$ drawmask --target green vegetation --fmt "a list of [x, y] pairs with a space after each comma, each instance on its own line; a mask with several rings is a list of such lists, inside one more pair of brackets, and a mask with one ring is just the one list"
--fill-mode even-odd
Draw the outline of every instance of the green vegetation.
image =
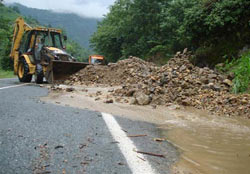
[[91, 44], [95, 51], [106, 56], [111, 61], [116, 61], [121, 58], [131, 55], [138, 56], [145, 59], [149, 59], [153, 61], [158, 61], [159, 57], [167, 59], [176, 52], [187, 48], [195, 53], [196, 57], [194, 60], [197, 65], [204, 66], [213, 66], [218, 63], [226, 60], [224, 58], [226, 54], [228, 58], [237, 56], [239, 50], [250, 43], [250, 25], [249, 21], [250, 17], [250, 0], [143, 0], [145, 1], [137, 0], [132, 1], [128, 0], [117, 0], [114, 5], [110, 8], [110, 13], [106, 15], [103, 21], [99, 23], [98, 28], [91, 39]]
[[70, 54], [78, 60], [76, 61], [83, 62], [88, 62], [88, 58], [91, 53], [92, 52], [88, 50], [83, 48], [76, 42], [72, 40], [68, 40], [66, 43], [66, 51]]
[[250, 52], [246, 52], [248, 53], [244, 53], [239, 59], [234, 59], [230, 62], [226, 61], [225, 66], [222, 68], [220, 68], [221, 71], [228, 72], [233, 72], [235, 77], [234, 76], [233, 84], [234, 82], [233, 89], [232, 89], [234, 93], [241, 93], [250, 90]]
[[0, 61], [1, 75], [3, 72], [3, 70], [11, 70], [13, 65], [9, 57], [10, 49], [11, 45], [12, 23], [13, 23], [12, 21], [19, 15], [12, 9], [7, 8], [2, 4], [0, 3], [0, 43]]
[[[14, 22], [18, 16], [22, 16], [18, 13], [18, 8], [13, 7], [9, 8], [5, 6], [0, 2], [0, 47], [0, 63], [1, 73], [3, 73], [3, 71], [8, 71], [13, 69], [13, 63], [11, 59], [9, 57], [11, 47], [13, 30], [13, 26]], [[39, 25], [39, 23], [35, 20], [31, 18], [25, 17], [24, 16], [25, 21], [31, 25]], [[7, 72], [6, 72], [7, 74], [9, 73]]]
[[5, 71], [7, 70], [2, 70], [0, 67], [0, 79], [3, 78], [11, 78], [15, 77], [14, 72], [9, 70]]

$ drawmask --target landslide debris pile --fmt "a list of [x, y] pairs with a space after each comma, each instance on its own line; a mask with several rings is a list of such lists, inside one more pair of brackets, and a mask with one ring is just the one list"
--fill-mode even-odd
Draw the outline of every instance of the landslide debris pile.
[[189, 60], [191, 54], [185, 49], [183, 53], [179, 52], [165, 65], [160, 67], [135, 57], [130, 57], [127, 59], [119, 61], [115, 64], [111, 64], [107, 66], [97, 66], [90, 65], [84, 69], [70, 77], [65, 83], [73, 85], [78, 85], [105, 84], [111, 86], [119, 85], [123, 87], [112, 91], [112, 95], [117, 99], [124, 98], [129, 98], [131, 104], [146, 105], [150, 104], [155, 106], [160, 105], [166, 105], [170, 103], [175, 103], [186, 106], [192, 106], [199, 109], [204, 109], [209, 111], [214, 114], [232, 116], [245, 116], [250, 118], [250, 95], [248, 94], [235, 95], [230, 93], [230, 89], [232, 85], [232, 75], [226, 76], [206, 67], [204, 68], [200, 68], [193, 65]]
[[81, 85], [102, 84], [106, 84], [110, 86], [120, 85], [133, 84], [137, 83], [139, 81], [143, 82], [143, 79], [147, 78], [152, 72], [158, 70], [156, 69], [160, 69], [153, 64], [145, 61], [141, 59], [135, 57], [131, 57], [128, 59], [122, 60], [117, 63], [113, 64], [109, 64], [108, 66], [96, 65], [90, 65], [85, 68], [72, 76], [67, 80], [66, 79], [65, 84], [77, 85], [75, 84]]

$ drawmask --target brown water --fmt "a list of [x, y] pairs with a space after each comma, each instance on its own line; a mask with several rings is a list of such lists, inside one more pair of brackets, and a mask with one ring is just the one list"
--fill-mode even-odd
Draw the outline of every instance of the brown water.
[[162, 134], [172, 143], [178, 148], [181, 154], [181, 160], [177, 163], [173, 169], [173, 173], [189, 173], [216, 174], [250, 174], [250, 120], [212, 116], [207, 115], [203, 113], [188, 113], [190, 114], [182, 113], [183, 114], [177, 113], [172, 119], [168, 120], [162, 125], [159, 127], [163, 128]]
[[[98, 111], [110, 113], [114, 115], [118, 115], [122, 113], [122, 116], [133, 119], [159, 124], [162, 131], [162, 136], [166, 138], [171, 143], [176, 146], [180, 153], [180, 160], [173, 168], [173, 173], [184, 174], [250, 174], [250, 120], [235, 118], [212, 116], [204, 112], [185, 108], [180, 109], [174, 109], [174, 106], [167, 107], [157, 107], [157, 109], [152, 109], [150, 106], [146, 107], [134, 106], [116, 103], [108, 105], [103, 103], [102, 101], [95, 101], [94, 98], [89, 98], [87, 94], [81, 94], [77, 92], [75, 93], [55, 94], [51, 93], [49, 97], [45, 97], [43, 101], [48, 101], [56, 103], [66, 104], [70, 106], [82, 108], [87, 108]], [[95, 91], [88, 89], [90, 93]]]

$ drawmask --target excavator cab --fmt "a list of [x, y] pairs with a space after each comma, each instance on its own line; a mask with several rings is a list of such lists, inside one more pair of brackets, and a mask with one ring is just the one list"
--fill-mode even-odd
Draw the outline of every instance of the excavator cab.
[[104, 56], [100, 55], [90, 55], [89, 58], [89, 64], [101, 64], [101, 65], [105, 64]]
[[16, 25], [14, 29], [14, 33], [12, 47], [10, 56], [14, 61], [14, 72], [18, 77], [21, 82], [30, 82], [32, 79], [32, 75], [35, 75], [35, 83], [43, 83], [44, 76], [49, 83], [53, 83], [57, 81], [63, 80], [72, 74], [87, 66], [89, 64], [85, 63], [76, 62], [76, 59], [66, 52], [64, 49], [62, 41], [62, 31], [58, 29], [40, 27], [32, 28], [27, 24], [24, 21], [20, 16], [16, 21]]

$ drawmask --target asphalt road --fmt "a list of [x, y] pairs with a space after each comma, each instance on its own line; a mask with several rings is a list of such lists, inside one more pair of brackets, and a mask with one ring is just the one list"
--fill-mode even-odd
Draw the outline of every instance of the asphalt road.
[[[146, 162], [152, 167], [155, 173], [170, 173], [170, 165], [176, 161], [177, 157], [176, 149], [167, 142], [155, 142], [152, 138], [160, 137], [159, 132], [155, 125], [143, 122], [129, 120], [123, 117], [113, 117], [119, 125], [122, 131], [129, 135], [144, 134], [148, 136], [142, 137], [124, 139], [120, 142], [113, 136], [115, 132], [111, 133], [112, 125], [107, 126], [102, 113], [68, 107], [41, 102], [39, 97], [48, 95], [47, 88], [42, 88], [33, 83], [22, 86], [17, 86], [22, 84], [16, 79], [0, 79], [0, 172], [1, 174], [58, 173], [66, 173], [115, 174], [124, 174], [137, 173], [133, 167], [131, 169], [131, 159], [133, 158], [141, 161], [137, 167], [142, 168]], [[143, 159], [134, 152], [132, 152], [131, 146], [126, 146], [128, 139], [131, 141], [138, 150], [148, 152], [166, 155], [162, 158], [148, 155], [144, 155]], [[126, 149], [121, 149], [122, 145]]]

